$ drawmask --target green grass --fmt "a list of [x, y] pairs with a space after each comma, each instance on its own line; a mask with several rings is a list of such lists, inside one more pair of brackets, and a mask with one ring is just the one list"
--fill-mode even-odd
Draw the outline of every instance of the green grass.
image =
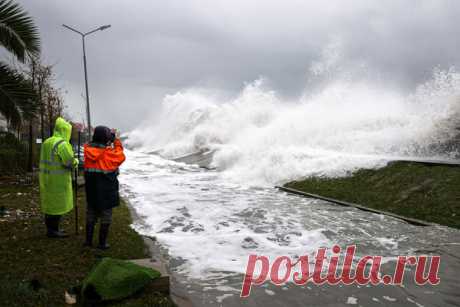
[[[135, 259], [148, 257], [149, 253], [140, 235], [130, 228], [131, 218], [128, 207], [123, 203], [113, 211], [113, 221], [109, 236], [110, 250], [102, 252], [95, 249], [83, 248], [84, 236], [84, 217], [85, 199], [80, 188], [78, 201], [80, 227], [78, 236], [74, 236], [74, 211], [66, 215], [61, 225], [71, 236], [65, 239], [50, 239], [45, 236], [45, 228], [39, 208], [39, 197], [37, 185], [28, 186], [0, 181], [0, 205], [10, 211], [9, 217], [0, 217], [0, 301], [2, 306], [64, 306], [64, 291], [80, 283], [98, 259], [105, 256], [122, 259]], [[103, 305], [107, 306], [174, 306], [170, 299], [156, 292], [152, 289], [147, 289], [132, 298]], [[94, 237], [97, 239], [98, 228]]]
[[320, 178], [314, 177], [288, 183], [284, 186], [307, 192], [363, 205], [368, 207], [391, 212], [404, 216], [423, 220], [453, 227], [460, 228], [460, 167], [444, 166], [430, 166], [417, 163], [397, 162], [377, 170], [360, 170], [343, 178]]

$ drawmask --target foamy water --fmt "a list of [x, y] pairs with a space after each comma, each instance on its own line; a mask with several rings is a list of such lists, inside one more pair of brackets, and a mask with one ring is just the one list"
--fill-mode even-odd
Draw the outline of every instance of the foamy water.
[[433, 242], [441, 243], [451, 231], [443, 227], [426, 228], [413, 226], [397, 219], [279, 192], [275, 188], [251, 187], [230, 182], [221, 176], [220, 171], [206, 171], [197, 167], [173, 162], [151, 154], [127, 151], [127, 158], [120, 177], [123, 195], [128, 199], [140, 217], [134, 226], [142, 234], [155, 237], [171, 259], [180, 260], [178, 266], [173, 269], [176, 273], [205, 283], [237, 276], [244, 271], [249, 253], [265, 255], [272, 259], [280, 255], [287, 255], [294, 258], [303, 255], [312, 255], [320, 247], [330, 247], [334, 244], [342, 245], [357, 244], [360, 254], [375, 254], [390, 258], [399, 255], [429, 248]]

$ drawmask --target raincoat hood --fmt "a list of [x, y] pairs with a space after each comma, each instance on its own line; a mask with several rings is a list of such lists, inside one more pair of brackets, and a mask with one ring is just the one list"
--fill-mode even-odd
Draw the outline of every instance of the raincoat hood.
[[104, 126], [97, 126], [94, 131], [92, 142], [100, 144], [105, 145], [110, 141], [111, 137], [111, 131], [108, 127]]
[[72, 128], [71, 124], [67, 122], [67, 121], [60, 117], [59, 116], [56, 120], [53, 136], [62, 138], [66, 141], [70, 141]]

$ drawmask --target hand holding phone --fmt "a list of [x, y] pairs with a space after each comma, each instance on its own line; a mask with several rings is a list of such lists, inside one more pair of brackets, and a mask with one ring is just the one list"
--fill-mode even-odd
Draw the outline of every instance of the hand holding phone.
[[117, 130], [114, 128], [112, 128], [111, 131], [111, 137], [110, 142], [113, 143], [117, 137]]

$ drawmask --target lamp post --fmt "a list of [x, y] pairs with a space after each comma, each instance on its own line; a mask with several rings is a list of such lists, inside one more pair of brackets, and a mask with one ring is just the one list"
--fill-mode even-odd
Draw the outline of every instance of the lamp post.
[[80, 35], [82, 39], [83, 53], [84, 72], [85, 78], [86, 103], [87, 122], [88, 124], [88, 142], [91, 138], [91, 122], [90, 113], [89, 92], [88, 87], [87, 66], [86, 56], [85, 45], [85, 37], [95, 32], [100, 31], [107, 29], [111, 27], [111, 25], [104, 25], [85, 33], [83, 33], [71, 27], [64, 24], [62, 26]]

